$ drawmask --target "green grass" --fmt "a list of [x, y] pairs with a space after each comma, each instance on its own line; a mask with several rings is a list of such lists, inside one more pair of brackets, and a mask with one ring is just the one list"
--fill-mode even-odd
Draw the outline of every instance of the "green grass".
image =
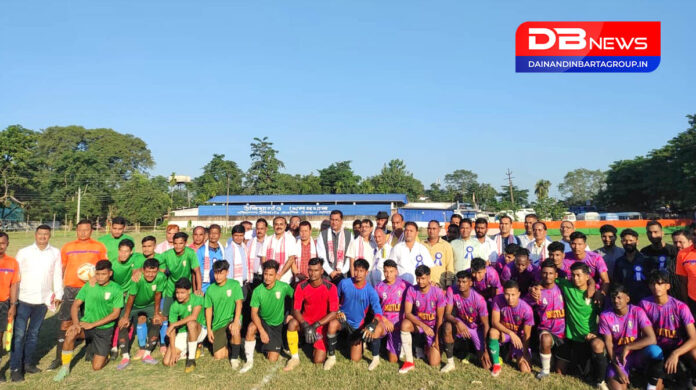
[[[522, 374], [507, 364], [498, 378], [491, 378], [490, 373], [472, 364], [464, 366], [457, 357], [457, 370], [447, 374], [439, 374], [439, 368], [431, 368], [421, 361], [416, 362], [416, 370], [404, 375], [398, 374], [398, 365], [382, 360], [382, 364], [373, 372], [367, 372], [368, 360], [353, 363], [346, 356], [347, 351], [344, 347], [339, 354], [336, 366], [329, 373], [312, 364], [308, 357], [311, 351], [301, 351], [301, 366], [289, 374], [282, 371], [286, 358], [282, 357], [278, 363], [271, 364], [260, 353], [256, 353], [254, 370], [242, 375], [232, 370], [227, 361], [214, 361], [208, 351], [199, 359], [196, 372], [185, 375], [183, 361], [171, 369], [161, 365], [149, 366], [134, 360], [125, 371], [116, 371], [116, 362], [110, 362], [102, 371], [92, 372], [90, 363], [85, 362], [81, 345], [77, 349], [72, 373], [60, 387], [77, 388], [122, 389], [126, 388], [165, 389], [189, 388], [194, 389], [215, 389], [231, 387], [245, 389], [287, 389], [300, 388], [373, 389], [446, 389], [450, 388], [523, 390], [528, 389], [590, 389], [585, 383], [574, 377], [553, 375], [540, 382], [531, 374]], [[40, 333], [37, 355], [40, 359], [39, 367], [45, 369], [55, 356], [55, 344], [58, 322], [53, 316], [45, 320]], [[59, 387], [52, 379], [56, 372], [44, 372], [25, 376], [25, 382], [17, 384], [7, 383], [3, 387], [22, 389], [50, 389]], [[11, 232], [9, 254], [14, 255], [18, 249], [34, 242], [32, 233]], [[50, 244], [58, 247], [74, 238], [74, 232], [59, 232], [54, 233]], [[0, 364], [2, 374], [9, 380], [6, 355]], [[128, 233], [138, 241], [152, 232]], [[591, 248], [600, 246], [599, 238], [594, 236], [590, 238]], [[157, 232], [158, 241], [163, 238], [163, 232]], [[154, 354], [156, 359], [161, 360], [157, 350]]]

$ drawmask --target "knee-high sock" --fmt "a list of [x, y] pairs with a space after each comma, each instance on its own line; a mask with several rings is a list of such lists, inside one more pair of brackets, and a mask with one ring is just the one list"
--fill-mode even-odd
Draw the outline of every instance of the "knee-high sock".
[[251, 341], [245, 341], [244, 346], [245, 354], [247, 363], [253, 363], [254, 353], [255, 353], [256, 339], [255, 339]]
[[550, 369], [552, 354], [546, 354], [540, 353], [541, 367], [541, 371], [544, 373], [550, 373]]
[[333, 356], [335, 355], [335, 351], [337, 344], [337, 335], [335, 334], [328, 334], [327, 337], [327, 352], [328, 356]]
[[495, 364], [500, 364], [500, 359], [499, 355], [500, 351], [499, 340], [495, 339], [490, 339], [488, 343], [491, 356], [492, 363]]
[[444, 343], [444, 347], [446, 355], [446, 356], [448, 359], [453, 358], [454, 347], [454, 343]]
[[401, 334], [402, 348], [404, 352], [406, 362], [413, 362], [412, 336], [410, 332], [406, 332], [402, 331], [399, 333]]
[[372, 341], [371, 346], [371, 350], [373, 358], [379, 358], [382, 340], [382, 338], [377, 338]]
[[65, 338], [66, 331], [65, 330], [61, 330], [59, 329], [57, 340], [56, 349], [56, 360], [58, 360], [62, 359], [62, 349]]
[[157, 325], [151, 324], [148, 330], [147, 335], [147, 342], [146, 347], [151, 353], [156, 348], [158, 340], [159, 340], [159, 336], [161, 325]]
[[293, 358], [295, 358], [299, 357], [298, 350], [299, 337], [297, 331], [287, 331], [287, 334], [288, 348]]
[[147, 323], [138, 323], [136, 326], [136, 333], [139, 347], [142, 349], [147, 345], [148, 328]]
[[599, 383], [605, 380], [607, 371], [608, 363], [605, 353], [592, 353], [591, 359], [592, 373], [595, 382]]
[[165, 345], [166, 339], [166, 335], [168, 327], [168, 321], [163, 321], [162, 325], [160, 329], [160, 343], [163, 347]]
[[241, 344], [231, 344], [231, 359], [239, 359], [241, 347]]

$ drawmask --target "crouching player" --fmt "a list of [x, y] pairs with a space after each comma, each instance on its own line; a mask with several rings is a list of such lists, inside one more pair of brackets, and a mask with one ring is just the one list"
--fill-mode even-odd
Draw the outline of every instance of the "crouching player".
[[495, 377], [501, 373], [500, 350], [500, 343], [512, 343], [511, 357], [517, 360], [518, 369], [522, 372], [531, 373], [529, 343], [532, 327], [534, 323], [534, 317], [532, 309], [526, 302], [520, 299], [520, 291], [519, 286], [515, 280], [507, 280], [503, 286], [503, 294], [494, 298], [492, 310], [488, 344], [493, 366], [491, 374]]
[[191, 293], [192, 283], [188, 278], [180, 278], [174, 284], [174, 295], [175, 299], [169, 310], [169, 326], [167, 330], [167, 336], [170, 340], [170, 344], [165, 353], [163, 360], [163, 364], [170, 367], [175, 365], [179, 359], [186, 358], [185, 373], [194, 372], [196, 366], [195, 359], [198, 344], [205, 340], [207, 333], [205, 326], [205, 318], [203, 310], [204, 301], [203, 297]]
[[[61, 381], [69, 375], [73, 352], [76, 339], [85, 339], [89, 344], [88, 348], [93, 352], [92, 363], [93, 370], [100, 370], [105, 366], [110, 350], [114, 324], [118, 318], [123, 305], [123, 292], [118, 285], [110, 280], [113, 273], [111, 263], [107, 260], [99, 260], [96, 265], [95, 277], [96, 281], [94, 287], [87, 283], [79, 290], [70, 309], [72, 323], [66, 332], [66, 336], [62, 349], [62, 366], [54, 378], [54, 381]], [[79, 319], [79, 309], [84, 302], [84, 316]]]
[[483, 296], [486, 301], [491, 302], [494, 297], [502, 293], [502, 287], [498, 274], [492, 266], [487, 266], [486, 261], [480, 258], [474, 258], [471, 263], [471, 271], [473, 286], [477, 293]]
[[555, 263], [550, 258], [541, 262], [541, 283], [533, 284], [528, 295], [524, 299], [535, 311], [539, 320], [538, 328], [541, 369], [536, 378], [542, 379], [550, 374], [552, 354], [552, 348], [556, 354], [556, 372], [562, 373], [569, 359], [567, 356], [559, 356], [558, 352], [563, 352], [562, 346], [565, 340], [565, 332], [566, 328], [564, 302], [561, 290], [555, 283], [558, 276]]
[[627, 389], [630, 382], [629, 376], [632, 369], [644, 369], [648, 376], [648, 390], [653, 390], [661, 387], [664, 374], [663, 365], [663, 352], [656, 344], [656, 337], [651, 323], [644, 310], [637, 306], [629, 304], [630, 300], [627, 289], [622, 284], [613, 284], [610, 289], [610, 297], [613, 308], [600, 314], [599, 325], [599, 331], [604, 337], [607, 350], [611, 363], [607, 371], [608, 383], [612, 389]]
[[386, 347], [388, 354], [390, 363], [397, 363], [401, 348], [400, 327], [403, 316], [402, 305], [407, 291], [411, 286], [409, 283], [398, 277], [398, 268], [395, 260], [386, 260], [383, 264], [383, 269], [384, 279], [376, 286], [376, 290], [380, 299], [383, 314], [382, 319], [382, 325], [386, 335], [378, 341], [380, 342], [386, 338]]
[[[286, 298], [294, 296], [294, 289], [289, 285], [277, 279], [279, 263], [274, 260], [268, 260], [263, 263], [263, 285], [257, 286], [253, 291], [250, 304], [251, 308], [251, 320], [247, 330], [244, 347], [246, 358], [246, 362], [239, 373], [245, 373], [252, 369], [256, 343], [256, 334], [258, 333], [263, 345], [262, 351], [266, 353], [270, 362], [277, 362], [282, 346], [282, 336], [283, 326], [286, 316]], [[296, 343], [293, 348], [298, 348]]]
[[657, 343], [666, 358], [664, 367], [667, 375], [676, 374], [682, 361], [687, 369], [688, 373], [680, 373], [684, 387], [692, 389], [696, 387], [696, 329], [694, 325], [694, 318], [686, 304], [668, 295], [671, 286], [669, 273], [664, 270], [653, 270], [649, 275], [648, 284], [653, 296], [641, 301], [640, 305], [645, 311], [652, 324], [656, 335]]
[[160, 328], [165, 318], [160, 311], [160, 304], [163, 290], [166, 283], [166, 276], [159, 271], [159, 261], [151, 257], [142, 264], [143, 271], [137, 282], [132, 282], [129, 289], [123, 315], [118, 323], [119, 329], [119, 345], [123, 358], [117, 368], [122, 369], [130, 363], [130, 337], [129, 330], [131, 326], [135, 324], [139, 350], [133, 358], [147, 364], [154, 364], [158, 362], [150, 356], [157, 344]]
[[[456, 285], [447, 289], [447, 305], [445, 311], [443, 329], [444, 348], [447, 358], [447, 364], [441, 369], [442, 373], [450, 372], [455, 368], [453, 355], [454, 351], [454, 335], [465, 342], [474, 349], [483, 368], [487, 370], [491, 368], [491, 363], [484, 346], [485, 335], [489, 332], [488, 311], [486, 301], [472, 286], [474, 278], [469, 271], [459, 271], [456, 275]], [[467, 359], [463, 360], [468, 363]]]
[[[385, 334], [381, 323], [382, 311], [378, 295], [374, 289], [366, 280], [369, 264], [366, 260], [360, 258], [353, 262], [353, 276], [342, 280], [337, 287], [340, 304], [340, 308], [337, 317], [339, 324], [338, 329], [347, 332], [350, 345], [350, 356], [352, 361], [357, 362], [362, 358], [362, 342], [370, 343], [372, 351], [372, 360], [368, 368], [372, 372], [380, 362], [379, 351], [381, 344], [378, 340]], [[324, 367], [328, 371], [335, 363], [335, 356], [329, 356]]]
[[439, 346], [439, 331], [443, 322], [446, 299], [445, 295], [439, 287], [431, 284], [429, 266], [421, 265], [415, 268], [416, 284], [410, 288], [406, 294], [404, 309], [405, 315], [401, 325], [401, 338], [405, 356], [405, 362], [398, 372], [404, 374], [415, 368], [413, 360], [411, 331], [417, 334], [417, 349], [424, 350], [428, 357], [428, 361], [431, 366], [436, 366], [440, 364], [441, 354]]
[[336, 333], [339, 326], [336, 316], [339, 306], [336, 286], [322, 279], [323, 270], [322, 265], [324, 261], [320, 258], [311, 258], [308, 263], [308, 279], [296, 285], [294, 296], [293, 319], [289, 321], [287, 333], [288, 345], [292, 358], [287, 361], [284, 371], [290, 371], [299, 365], [298, 341], [299, 339], [297, 330], [301, 328], [307, 344], [313, 345], [313, 363], [318, 364], [325, 363], [327, 352], [329, 357], [334, 356], [337, 342]]
[[217, 360], [228, 358], [228, 343], [230, 347], [230, 363], [233, 369], [238, 369], [241, 346], [241, 334], [243, 294], [240, 283], [233, 279], [228, 279], [229, 263], [225, 260], [217, 260], [212, 266], [214, 281], [206, 290], [204, 303], [206, 327], [210, 330], [207, 335], [208, 340], [213, 346], [213, 357]]

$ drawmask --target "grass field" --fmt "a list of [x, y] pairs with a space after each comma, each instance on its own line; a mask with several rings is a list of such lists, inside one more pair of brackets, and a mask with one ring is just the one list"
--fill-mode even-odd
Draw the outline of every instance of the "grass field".
[[[368, 360], [353, 364], [347, 357], [347, 348], [341, 348], [336, 366], [330, 371], [326, 372], [312, 364], [308, 358], [310, 351], [300, 352], [302, 365], [289, 374], [282, 371], [285, 357], [275, 364], [268, 363], [260, 353], [256, 352], [254, 369], [242, 375], [232, 370], [228, 361], [214, 361], [208, 351], [198, 360], [196, 372], [189, 374], [184, 373], [183, 361], [173, 368], [167, 368], [161, 365], [149, 366], [134, 360], [126, 370], [117, 371], [115, 362], [110, 362], [101, 372], [92, 372], [90, 364], [84, 361], [81, 345], [76, 351], [72, 374], [59, 386], [52, 381], [54, 372], [45, 372], [26, 376], [25, 382], [17, 384], [7, 383], [4, 387], [22, 389], [81, 388], [117, 389], [130, 388], [159, 389], [168, 388], [215, 389], [231, 387], [245, 389], [290, 389], [310, 386], [316, 388], [357, 389], [443, 389], [449, 388], [522, 390], [527, 389], [590, 389], [585, 383], [573, 377], [552, 375], [541, 382], [535, 379], [533, 375], [520, 373], [508, 365], [504, 366], [502, 374], [497, 378], [492, 378], [488, 372], [472, 364], [466, 366], [457, 358], [457, 370], [447, 374], [439, 374], [439, 368], [431, 368], [421, 361], [416, 363], [416, 370], [404, 375], [398, 375], [398, 365], [389, 363], [382, 359], [382, 364], [373, 372], [367, 372]], [[39, 367], [45, 369], [55, 356], [55, 341], [58, 325], [57, 320], [49, 316], [44, 323], [41, 331], [37, 354], [40, 359]], [[10, 246], [8, 253], [13, 256], [18, 249], [34, 242], [31, 233], [10, 233]], [[58, 247], [74, 238], [74, 233], [55, 232], [51, 244]], [[0, 364], [2, 372], [9, 381], [8, 358], [6, 354]], [[595, 248], [600, 245], [598, 237], [594, 236], [590, 238], [590, 247]], [[135, 234], [129, 233], [138, 241], [150, 232]], [[153, 355], [158, 361], [161, 357], [157, 350]], [[158, 232], [158, 239], [163, 238], [163, 232]]]

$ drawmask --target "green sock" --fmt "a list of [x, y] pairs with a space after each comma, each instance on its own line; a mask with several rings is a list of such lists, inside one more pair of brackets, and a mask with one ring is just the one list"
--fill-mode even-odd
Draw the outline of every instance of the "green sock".
[[491, 356], [492, 363], [497, 365], [500, 364], [499, 352], [500, 352], [499, 340], [495, 339], [490, 339], [488, 345], [489, 343], [489, 348]]

